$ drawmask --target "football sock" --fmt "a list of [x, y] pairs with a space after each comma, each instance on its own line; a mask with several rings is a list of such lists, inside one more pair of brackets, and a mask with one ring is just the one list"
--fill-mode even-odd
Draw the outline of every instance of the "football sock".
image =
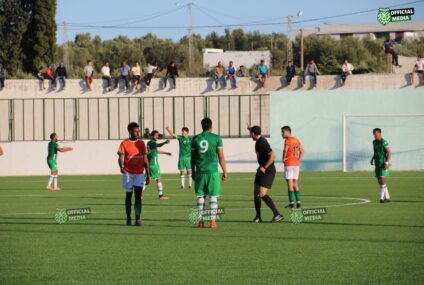
[[[141, 216], [142, 204], [141, 195], [142, 197], [142, 188], [136, 188], [135, 191], [135, 201], [134, 205], [135, 213], [136, 220], [139, 220]], [[130, 212], [131, 210], [131, 205], [130, 207]]]
[[256, 216], [257, 218], [261, 218], [261, 198], [256, 194], [258, 193], [254, 193], [254, 203], [256, 212]]
[[163, 184], [160, 182], [157, 183], [157, 188], [159, 195], [159, 196], [163, 195]]
[[385, 185], [380, 185], [380, 200], [384, 200], [385, 198], [385, 191], [386, 185], [384, 184]]
[[55, 176], [51, 175], [50, 174], [48, 182], [47, 187], [50, 187], [52, 185], [54, 177]]
[[301, 194], [300, 190], [296, 190], [295, 192], [294, 190], [294, 193], [297, 203], [301, 203]]
[[390, 197], [387, 185], [384, 185], [385, 193], [385, 197], [386, 199], [390, 199]]
[[197, 205], [199, 217], [199, 220], [202, 221], [203, 219], [203, 214], [205, 199], [203, 196], [199, 196], [201, 197], [197, 197]]
[[185, 184], [184, 186], [185, 182], [185, 179], [183, 178], [185, 178], [183, 174], [181, 177], [180, 175], [180, 182], [182, 187], [184, 188]]
[[211, 220], [216, 220], [218, 204], [218, 198], [216, 197], [210, 197], [209, 201], [210, 205], [211, 213]]
[[132, 192], [126, 192], [125, 207], [126, 211], [127, 219], [130, 219], [131, 217], [131, 206]]
[[262, 197], [262, 199], [272, 211], [274, 215], [274, 216], [279, 215], [279, 213], [272, 199], [269, 195], [266, 195]]
[[53, 179], [54, 188], [57, 188], [58, 184], [58, 178], [56, 174], [55, 176], [54, 174]]
[[192, 174], [188, 175], [188, 186], [191, 187], [192, 185], [192, 175], [190, 175]]
[[295, 200], [295, 195], [294, 191], [290, 190], [289, 191], [289, 200], [290, 204], [293, 204]]

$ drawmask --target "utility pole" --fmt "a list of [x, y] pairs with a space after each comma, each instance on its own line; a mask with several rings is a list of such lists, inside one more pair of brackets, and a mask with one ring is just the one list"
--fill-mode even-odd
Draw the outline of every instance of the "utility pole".
[[291, 60], [293, 60], [293, 51], [291, 38], [292, 28], [292, 16], [287, 16], [287, 34], [288, 38], [287, 49], [287, 62]]
[[188, 70], [190, 75], [192, 74], [192, 70], [193, 52], [193, 41], [192, 28], [193, 24], [192, 13], [192, 7], [193, 3], [191, 2], [187, 4], [187, 5], [189, 16], [190, 24], [188, 30]]
[[63, 56], [62, 60], [66, 67], [68, 67], [69, 63], [69, 57], [68, 40], [68, 25], [66, 21], [64, 21], [63, 24]]
[[300, 47], [301, 51], [300, 49], [301, 57], [301, 71], [305, 70], [304, 69], [304, 44], [303, 29], [300, 29]]

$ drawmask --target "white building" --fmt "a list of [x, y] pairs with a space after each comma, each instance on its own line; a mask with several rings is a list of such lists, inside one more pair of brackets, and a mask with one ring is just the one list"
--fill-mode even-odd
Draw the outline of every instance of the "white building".
[[224, 66], [228, 66], [229, 62], [232, 61], [234, 62], [235, 66], [239, 67], [239, 66], [243, 65], [247, 68], [250, 68], [251, 66], [259, 64], [262, 58], [269, 67], [271, 60], [271, 55], [270, 51], [225, 51], [221, 49], [211, 49], [207, 48], [203, 50], [203, 66], [206, 68], [211, 68], [217, 65], [218, 61], [222, 62]]

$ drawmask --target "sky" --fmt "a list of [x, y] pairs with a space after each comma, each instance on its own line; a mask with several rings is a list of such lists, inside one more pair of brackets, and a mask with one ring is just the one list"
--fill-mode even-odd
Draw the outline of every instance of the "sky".
[[[293, 0], [191, 0], [192, 6], [192, 18], [193, 32], [203, 36], [214, 31], [222, 35], [226, 27], [233, 29], [242, 27], [246, 31], [259, 31], [265, 33], [279, 32], [287, 33], [287, 16], [293, 16], [292, 30], [295, 31], [301, 28], [308, 28], [317, 27], [324, 24], [353, 24], [376, 23], [377, 10], [359, 14], [328, 19], [314, 20], [318, 18], [396, 6], [396, 8], [415, 8], [415, 14], [411, 19], [416, 20], [424, 20], [424, 1], [422, 0], [418, 3], [407, 4], [418, 0], [357, 0], [353, 1], [333, 0]], [[153, 33], [162, 38], [169, 38], [176, 41], [187, 34], [187, 28], [190, 24], [189, 11], [187, 5], [190, 1], [178, 0], [158, 0], [154, 1], [140, 0], [57, 0], [56, 22], [58, 22], [57, 41], [60, 45], [63, 41], [63, 21], [68, 22], [68, 39], [73, 40], [76, 34], [89, 32], [92, 36], [98, 35], [104, 40], [123, 35], [133, 38], [144, 36], [148, 33]], [[297, 16], [301, 10], [302, 16]]]

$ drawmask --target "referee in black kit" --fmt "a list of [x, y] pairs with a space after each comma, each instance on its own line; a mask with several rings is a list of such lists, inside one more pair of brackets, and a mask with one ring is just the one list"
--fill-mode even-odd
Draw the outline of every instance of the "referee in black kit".
[[254, 202], [256, 213], [253, 223], [258, 223], [262, 222], [261, 215], [261, 201], [263, 200], [272, 211], [274, 216], [271, 221], [275, 223], [283, 220], [284, 218], [277, 209], [271, 197], [267, 193], [269, 189], [271, 189], [276, 173], [274, 162], [276, 156], [274, 151], [271, 148], [267, 140], [261, 136], [261, 130], [260, 126], [248, 126], [251, 138], [256, 142], [255, 149], [259, 166], [255, 177], [254, 186]]

